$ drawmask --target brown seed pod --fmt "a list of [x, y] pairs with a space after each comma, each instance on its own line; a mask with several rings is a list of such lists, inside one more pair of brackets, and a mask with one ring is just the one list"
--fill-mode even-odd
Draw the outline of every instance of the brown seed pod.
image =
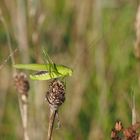
[[120, 121], [116, 121], [115, 126], [115, 130], [117, 131], [121, 131], [123, 129], [122, 122]]
[[116, 128], [113, 128], [111, 132], [111, 139], [114, 140], [121, 140], [121, 139], [118, 135], [119, 132], [114, 129]]
[[22, 95], [28, 96], [28, 92], [30, 87], [29, 84], [27, 77], [25, 73], [21, 72], [22, 73], [16, 73], [13, 78], [14, 79], [14, 83], [16, 88], [18, 92]]
[[134, 125], [132, 125], [128, 128], [124, 129], [123, 134], [124, 132], [124, 136], [125, 136], [127, 140], [138, 140], [139, 136], [139, 135], [136, 130], [140, 127], [140, 123], [139, 122], [135, 123]]
[[138, 140], [139, 134], [135, 131], [130, 128], [124, 130], [124, 135], [126, 139], [127, 140]]
[[115, 123], [114, 127], [111, 132], [111, 139], [114, 140], [122, 140], [123, 136], [122, 137], [123, 127], [122, 122], [119, 120], [118, 119]]
[[140, 122], [136, 122], [135, 124], [131, 126], [133, 130], [138, 130], [136, 129], [140, 128]]
[[111, 132], [111, 139], [112, 139], [116, 138], [117, 134], [117, 131], [113, 128]]
[[49, 88], [46, 95], [46, 98], [51, 108], [55, 109], [56, 110], [57, 110], [59, 106], [63, 103], [64, 103], [65, 99], [65, 87], [63, 82], [58, 79], [55, 79], [50, 83]]

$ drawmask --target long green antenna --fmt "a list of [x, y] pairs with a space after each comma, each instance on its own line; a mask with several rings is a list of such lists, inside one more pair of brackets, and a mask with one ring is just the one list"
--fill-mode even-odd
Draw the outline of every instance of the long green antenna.
[[51, 58], [50, 58], [48, 54], [46, 49], [43, 47], [42, 48], [43, 56], [45, 57], [43, 57], [45, 64], [46, 62], [49, 66], [48, 70], [49, 69], [50, 76], [53, 77], [53, 75], [52, 71], [55, 71], [56, 74], [60, 74], [57, 69], [55, 63], [54, 64]]
[[[46, 62], [50, 64], [53, 64], [53, 62], [49, 56], [46, 49], [43, 47], [42, 48], [43, 55], [45, 56], [45, 59], [46, 57], [45, 62]], [[43, 56], [43, 58], [44, 58], [44, 57]]]
[[[3, 17], [1, 13], [0, 15], [0, 19], [3, 24], [4, 27], [6, 32], [7, 40], [10, 53], [11, 54], [13, 53], [12, 48], [10, 36], [8, 29], [7, 23], [6, 23], [4, 18]], [[11, 55], [11, 57], [12, 65], [16, 63], [15, 62], [13, 55]]]
[[[3, 67], [4, 63], [6, 63], [9, 59], [10, 57], [11, 59], [12, 65], [16, 64], [15, 63], [14, 57], [13, 54], [19, 49], [15, 49], [13, 52], [12, 48], [10, 36], [8, 29], [7, 23], [6, 22], [3, 16], [2, 15], [2, 11], [0, 11], [0, 21], [2, 22], [6, 32], [6, 34], [8, 45], [10, 55], [8, 57], [1, 66], [0, 69]], [[13, 70], [16, 71], [16, 69]]]

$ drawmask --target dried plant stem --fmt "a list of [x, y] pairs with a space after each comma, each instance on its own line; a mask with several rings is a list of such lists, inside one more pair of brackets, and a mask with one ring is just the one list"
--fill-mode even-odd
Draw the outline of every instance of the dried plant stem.
[[132, 124], [133, 126], [136, 122], [136, 115], [135, 102], [135, 95], [136, 94], [132, 93]]
[[49, 121], [48, 132], [48, 136], [47, 140], [51, 140], [52, 136], [53, 127], [54, 125], [55, 117], [57, 113], [57, 110], [50, 109], [50, 114]]
[[18, 95], [19, 106], [21, 115], [22, 122], [23, 128], [24, 140], [29, 140], [28, 133], [27, 134], [28, 130], [27, 132], [28, 117], [27, 119], [28, 115], [28, 92], [30, 87], [29, 82], [27, 78], [25, 73], [16, 73], [13, 78], [15, 85], [16, 88], [18, 93], [17, 95]]
[[28, 63], [29, 61], [29, 51], [28, 40], [27, 25], [26, 5], [26, 1], [24, 0], [17, 0], [17, 40], [19, 48], [22, 53], [21, 54], [22, 60], [24, 63]]
[[136, 16], [135, 28], [136, 34], [136, 39], [134, 49], [135, 54], [136, 58], [138, 58], [139, 60], [140, 56], [140, 5], [139, 5]]
[[[24, 131], [23, 130], [24, 134], [24, 140], [29, 140], [29, 139], [27, 131], [27, 121], [28, 123], [27, 118], [28, 107], [27, 100], [27, 96], [24, 97], [24, 102], [22, 102], [22, 97], [18, 96], [19, 104], [20, 111], [22, 120], [23, 127]], [[8, 27], [6, 22], [3, 16], [2, 17], [2, 13], [1, 12], [0, 19], [4, 26], [6, 33], [8, 45], [9, 50], [10, 54], [9, 56], [4, 62], [5, 64], [8, 60], [10, 56], [12, 64], [13, 66], [15, 63], [15, 62], [13, 54], [19, 49], [15, 49], [14, 52], [12, 49], [12, 45], [9, 32], [8, 29]], [[16, 73], [16, 69], [14, 69], [13, 73]], [[2, 68], [4, 64], [3, 63], [0, 67], [1, 68]], [[23, 96], [25, 95], [20, 95]]]
[[[21, 96], [18, 96], [19, 104], [19, 105], [21, 116], [22, 121], [23, 129], [24, 140], [29, 140], [28, 131], [27, 131], [28, 117], [27, 118], [28, 114], [27, 116], [28, 112], [27, 114], [28, 110], [27, 97], [25, 96], [25, 100], [23, 103], [22, 101], [20, 97]], [[24, 96], [24, 95], [20, 95], [23, 96]]]
[[[18, 37], [17, 39], [19, 47], [22, 52], [23, 52], [25, 53], [21, 53], [22, 59], [22, 61], [26, 63], [29, 62], [29, 55], [28, 44], [27, 29], [26, 12], [26, 8], [25, 3], [27, 3], [23, 0], [17, 0], [17, 14], [18, 12], [17, 18], [18, 16], [17, 25], [17, 31]], [[22, 117], [22, 121], [24, 133], [24, 140], [29, 140], [29, 138], [27, 128], [28, 120], [27, 118], [28, 114], [27, 116], [28, 109], [27, 98], [28, 97], [23, 94], [19, 100], [21, 116]], [[24, 101], [22, 97], [24, 97], [25, 100]]]
[[27, 119], [28, 106], [27, 103], [24, 103], [23, 106], [23, 121], [22, 119], [23, 123], [24, 135], [24, 140], [29, 140], [29, 138], [27, 129], [27, 125], [28, 119], [27, 121], [28, 117]]

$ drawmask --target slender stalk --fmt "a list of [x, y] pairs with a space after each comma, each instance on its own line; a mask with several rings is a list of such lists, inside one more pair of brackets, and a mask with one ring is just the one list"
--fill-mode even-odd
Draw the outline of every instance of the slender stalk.
[[17, 73], [14, 77], [15, 86], [16, 86], [18, 92], [17, 96], [18, 95], [19, 106], [21, 117], [23, 129], [24, 140], [29, 140], [29, 137], [27, 131], [28, 133], [27, 129], [28, 119], [28, 98], [29, 84], [28, 79], [27, 81], [26, 77], [22, 77], [27, 75], [22, 75], [25, 73]]
[[29, 140], [29, 138], [27, 128], [28, 117], [27, 116], [28, 109], [28, 105], [29, 104], [25, 103], [23, 105], [23, 122], [24, 136], [24, 140]]
[[29, 61], [29, 50], [28, 39], [27, 26], [27, 22], [26, 7], [26, 1], [24, 0], [17, 0], [17, 36], [18, 34], [17, 38], [17, 41], [19, 48], [22, 53], [21, 54], [22, 60], [24, 63], [28, 63]]
[[[17, 39], [19, 47], [22, 52], [23, 52], [25, 53], [21, 53], [22, 59], [22, 60], [24, 63], [28, 63], [29, 61], [29, 55], [28, 44], [27, 29], [26, 12], [26, 1], [22, 0], [17, 0], [17, 15], [18, 13], [17, 18], [18, 16], [17, 25], [17, 31], [18, 37]], [[26, 102], [22, 102], [23, 101], [22, 97], [24, 97], [24, 95], [21, 95], [21, 96], [21, 100], [18, 101], [21, 102], [21, 108], [20, 111], [21, 109], [21, 114], [23, 127], [24, 133], [23, 131], [24, 136], [24, 140], [29, 140], [28, 132], [27, 130], [28, 118], [27, 120], [28, 114], [27, 116], [28, 109], [27, 98], [25, 95], [25, 101]]]
[[55, 117], [57, 113], [57, 110], [50, 109], [50, 114], [49, 121], [48, 132], [48, 136], [47, 140], [51, 140], [52, 136], [53, 127], [54, 125]]
[[136, 94], [132, 93], [132, 124], [133, 126], [136, 122], [136, 114], [135, 101], [135, 95]]
[[[27, 102], [22, 103], [22, 100], [21, 100], [20, 96], [18, 96], [18, 100], [19, 100], [19, 108], [20, 108], [21, 118], [22, 120], [23, 129], [24, 131], [23, 132], [24, 134], [23, 134], [24, 135], [24, 140], [29, 140], [28, 131], [27, 131], [28, 117], [27, 117], [27, 112], [28, 112], [28, 105]], [[23, 94], [22, 96], [24, 96]], [[26, 97], [25, 98], [26, 98]], [[27, 99], [26, 100], [27, 100]]]
[[[28, 134], [27, 131], [27, 122], [28, 124], [27, 118], [28, 106], [27, 101], [27, 97], [25, 97], [26, 102], [24, 103], [22, 103], [22, 99], [21, 98], [23, 97], [18, 96], [18, 97], [20, 112], [22, 120], [23, 127], [24, 131], [24, 140], [29, 140]], [[0, 19], [3, 24], [3, 25], [5, 29], [7, 38], [8, 46], [10, 54], [8, 57], [0, 67], [0, 70], [3, 66], [5, 62], [6, 63], [7, 62], [10, 57], [11, 59], [12, 65], [16, 64], [15, 63], [15, 60], [13, 54], [19, 49], [15, 49], [13, 52], [12, 47], [12, 45], [9, 32], [8, 29], [7, 23], [6, 22], [3, 16], [1, 15], [0, 14]], [[13, 73], [16, 73], [16, 69], [12, 69], [14, 70]], [[22, 95], [20, 96], [25, 96], [23, 95]]]

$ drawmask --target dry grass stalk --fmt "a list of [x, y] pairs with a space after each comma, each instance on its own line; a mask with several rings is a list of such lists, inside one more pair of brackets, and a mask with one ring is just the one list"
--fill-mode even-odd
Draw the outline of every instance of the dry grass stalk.
[[[29, 140], [29, 139], [27, 131], [27, 125], [28, 123], [27, 118], [28, 106], [27, 102], [29, 87], [29, 83], [25, 74], [23, 73], [16, 73], [16, 72], [15, 68], [13, 72], [14, 74], [13, 73], [14, 77], [14, 80], [17, 90], [20, 94], [21, 95], [18, 95], [20, 110], [21, 115], [22, 119], [23, 126], [24, 132], [23, 130], [24, 134], [24, 140]], [[12, 45], [9, 32], [7, 24], [3, 16], [2, 15], [2, 11], [0, 11], [0, 20], [3, 24], [6, 32], [8, 45], [10, 54], [8, 57], [0, 67], [1, 68], [2, 68], [4, 64], [8, 61], [9, 57], [10, 59], [11, 57], [12, 65], [16, 63], [15, 62], [13, 54], [18, 50], [16, 48], [15, 51], [12, 51]]]
[[51, 140], [52, 138], [52, 134], [55, 118], [58, 111], [59, 106], [63, 104], [61, 103], [64, 103], [65, 99], [65, 87], [63, 82], [57, 79], [54, 80], [50, 83], [49, 88], [46, 95], [46, 98], [49, 104], [50, 110], [49, 126], [48, 129], [48, 136], [47, 140]]
[[48, 140], [51, 140], [52, 136], [52, 133], [54, 124], [57, 111], [55, 110], [50, 109], [50, 114], [49, 121], [48, 134]]
[[29, 140], [28, 131], [27, 132], [28, 118], [28, 95], [29, 87], [29, 83], [27, 79], [26, 74], [22, 73], [16, 73], [14, 76], [14, 82], [17, 90], [19, 94], [18, 95], [20, 110], [22, 121], [23, 126], [24, 140]]
[[22, 60], [24, 63], [28, 63], [29, 61], [29, 51], [28, 40], [27, 25], [26, 9], [26, 2], [23, 0], [17, 0], [17, 21], [16, 19], [17, 23], [17, 40], [19, 48], [21, 52], [25, 52], [23, 53], [21, 53], [22, 59]]
[[132, 94], [132, 124], [133, 126], [136, 122], [136, 114], [135, 101], [135, 94]]
[[139, 5], [138, 10], [136, 16], [135, 28], [136, 30], [136, 41], [135, 42], [134, 51], [136, 58], [140, 59], [140, 7]]

